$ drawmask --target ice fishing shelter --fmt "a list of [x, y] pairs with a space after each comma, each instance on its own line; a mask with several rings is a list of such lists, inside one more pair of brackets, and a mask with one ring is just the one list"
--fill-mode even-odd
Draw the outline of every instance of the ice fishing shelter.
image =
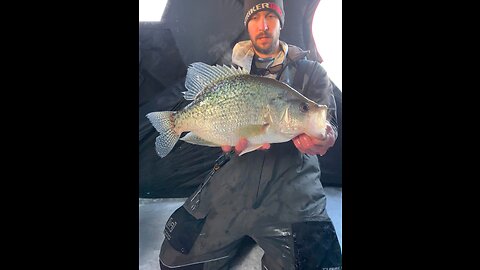
[[[160, 22], [139, 22], [139, 197], [146, 198], [187, 197], [197, 188], [213, 165], [216, 159], [221, 153], [222, 149], [195, 145], [179, 141], [170, 154], [161, 159], [155, 152], [155, 139], [158, 134], [145, 115], [153, 111], [174, 111], [182, 108], [190, 102], [183, 99], [181, 92], [186, 90], [184, 85], [187, 68], [189, 64], [200, 61], [209, 64], [231, 64], [231, 51], [236, 42], [248, 39], [248, 34], [243, 24], [243, 0], [168, 0]], [[314, 14], [320, 0], [284, 0], [285, 24], [281, 32], [280, 39], [309, 51], [308, 59], [322, 61], [312, 35], [312, 23]], [[324, 156], [318, 158], [322, 171], [321, 181], [324, 186], [342, 186], [342, 99], [341, 92], [337, 87], [335, 91], [339, 128], [339, 137], [334, 147]]]

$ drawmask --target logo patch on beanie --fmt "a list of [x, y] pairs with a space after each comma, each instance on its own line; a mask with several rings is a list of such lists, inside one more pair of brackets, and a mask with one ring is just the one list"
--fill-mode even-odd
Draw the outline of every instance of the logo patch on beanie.
[[250, 9], [248, 11], [244, 19], [245, 26], [250, 16], [251, 15], [255, 12], [260, 11], [258, 10], [269, 9], [274, 10], [280, 17], [283, 16], [282, 11], [278, 5], [272, 2], [267, 2], [269, 3], [261, 3], [254, 6]]

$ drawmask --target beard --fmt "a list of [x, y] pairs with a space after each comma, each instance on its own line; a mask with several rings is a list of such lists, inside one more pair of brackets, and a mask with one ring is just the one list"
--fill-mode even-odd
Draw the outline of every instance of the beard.
[[274, 42], [272, 41], [268, 47], [260, 47], [255, 43], [253, 43], [253, 45], [256, 51], [263, 54], [270, 54], [274, 53], [276, 46], [274, 46]]
[[[277, 47], [279, 40], [279, 34], [274, 34], [276, 33], [270, 34], [266, 32], [261, 34], [260, 34], [255, 37], [255, 41], [253, 42], [252, 43], [256, 51], [263, 54], [271, 54], [275, 52], [278, 46]], [[257, 44], [257, 40], [262, 37], [266, 37], [271, 38], [271, 41], [267, 47], [262, 47]]]

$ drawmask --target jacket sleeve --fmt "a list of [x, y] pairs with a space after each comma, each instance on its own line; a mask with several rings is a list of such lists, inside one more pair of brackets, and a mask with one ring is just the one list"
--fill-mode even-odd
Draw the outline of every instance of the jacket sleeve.
[[338, 136], [337, 108], [334, 95], [334, 84], [332, 83], [325, 70], [318, 62], [312, 61], [312, 67], [303, 75], [306, 76], [303, 81], [303, 94], [310, 99], [311, 99], [319, 104], [328, 105], [328, 114], [327, 119], [332, 126], [335, 132], [336, 136]]

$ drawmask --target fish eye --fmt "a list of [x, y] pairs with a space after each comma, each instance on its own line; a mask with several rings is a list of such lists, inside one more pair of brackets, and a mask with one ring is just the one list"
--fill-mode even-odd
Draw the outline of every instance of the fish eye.
[[309, 111], [309, 107], [307, 103], [303, 102], [301, 103], [300, 104], [300, 111], [304, 113], [308, 112]]

